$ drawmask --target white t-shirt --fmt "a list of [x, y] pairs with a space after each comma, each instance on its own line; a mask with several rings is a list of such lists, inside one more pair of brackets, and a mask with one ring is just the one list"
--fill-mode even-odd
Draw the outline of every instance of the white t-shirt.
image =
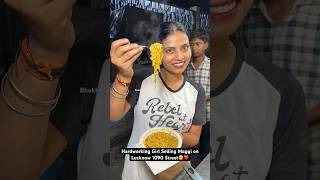
[[214, 124], [211, 130], [212, 134], [211, 143], [213, 150], [211, 161], [211, 166], [214, 170], [210, 175], [212, 179], [217, 180], [227, 179], [234, 180], [302, 180], [306, 179], [307, 131], [307, 124], [304, 98], [302, 89], [298, 82], [290, 75], [283, 71], [244, 48], [240, 44], [235, 43], [237, 50], [235, 63], [227, 78], [221, 83], [219, 87], [212, 91], [212, 117]]
[[[129, 102], [134, 109], [134, 121], [132, 133], [128, 144], [128, 148], [135, 148], [139, 141], [141, 135], [147, 130], [154, 127], [168, 127], [173, 129], [177, 129], [181, 132], [188, 132], [192, 124], [198, 125], [202, 125], [206, 123], [205, 102], [205, 93], [203, 88], [199, 85], [191, 81], [185, 79], [179, 90], [171, 90], [165, 83], [160, 76], [157, 76], [156, 88], [153, 83], [154, 75], [146, 72], [143, 74], [136, 74], [130, 89], [130, 94], [128, 97]], [[122, 179], [129, 180], [153, 179], [153, 175], [144, 161], [130, 161], [128, 156], [126, 156], [123, 170]]]

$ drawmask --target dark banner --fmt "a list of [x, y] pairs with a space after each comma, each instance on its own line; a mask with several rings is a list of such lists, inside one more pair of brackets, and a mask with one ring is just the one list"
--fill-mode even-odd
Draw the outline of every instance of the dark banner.
[[[137, 23], [140, 21], [146, 21], [146, 18], [153, 22], [175, 21], [184, 24], [188, 30], [193, 30], [195, 26], [195, 22], [194, 11], [162, 3], [158, 2], [155, 2], [147, 0], [111, 0], [111, 6], [110, 4], [111, 14], [111, 23], [110, 27], [111, 29], [110, 38], [116, 38], [119, 36], [117, 28], [128, 16], [123, 15], [136, 16], [139, 20], [133, 22]], [[209, 31], [210, 26], [209, 21], [209, 16], [206, 14], [200, 14], [200, 28], [205, 31]], [[131, 7], [136, 9], [136, 14], [126, 13], [127, 7]], [[138, 11], [145, 11], [146, 14], [140, 13]], [[147, 15], [152, 17], [143, 17]], [[136, 27], [132, 27], [128, 29], [135, 28]]]

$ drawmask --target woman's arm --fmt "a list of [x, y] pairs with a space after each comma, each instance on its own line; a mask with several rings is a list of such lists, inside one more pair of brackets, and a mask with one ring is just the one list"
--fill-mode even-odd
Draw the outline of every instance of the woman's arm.
[[188, 147], [192, 147], [198, 144], [199, 142], [200, 137], [202, 128], [202, 125], [192, 125], [188, 132], [186, 133], [182, 133], [183, 144]]
[[[126, 97], [128, 95], [124, 95], [129, 93], [129, 87], [125, 87], [123, 86], [116, 80], [112, 85], [112, 86], [110, 89], [110, 120], [113, 121], [119, 120], [124, 114], [128, 112], [131, 107], [129, 103], [126, 99]], [[116, 75], [120, 78], [122, 78], [121, 75]], [[130, 82], [132, 80], [127, 80], [127, 82]]]
[[[0, 141], [2, 145], [0, 149], [0, 175], [1, 179], [37, 179], [50, 165], [66, 146], [66, 140], [62, 135], [49, 121], [49, 112], [45, 115], [37, 117], [33, 117], [20, 114], [12, 110], [4, 100], [0, 97]], [[55, 65], [65, 63], [70, 49], [74, 41], [74, 33], [72, 24], [69, 17], [71, 13], [74, 0], [54, 0], [50, 1], [44, 0], [33, 0], [29, 1], [19, 0], [5, 0], [5, 2], [19, 13], [24, 21], [29, 27], [30, 31], [29, 36], [29, 49], [34, 59], [42, 63]], [[14, 64], [12, 69], [14, 73], [8, 73], [8, 75], [20, 90], [25, 94], [38, 101], [53, 99], [55, 96], [58, 82], [58, 78], [52, 81], [39, 80], [29, 73], [24, 70], [20, 65]], [[5, 81], [3, 93], [9, 102], [16, 108], [30, 114], [39, 113], [48, 110], [48, 108], [39, 107], [26, 102], [20, 98], [13, 92], [13, 88]]]
[[130, 43], [128, 39], [120, 39], [115, 41], [111, 44], [111, 48], [110, 53], [111, 61], [119, 70], [117, 75], [115, 81], [110, 88], [110, 117], [111, 121], [115, 121], [121, 118], [131, 107], [129, 103], [126, 98], [129, 93], [129, 85], [132, 79], [133, 75], [133, 64], [137, 58], [141, 55], [143, 48], [139, 47], [139, 45], [134, 43]]

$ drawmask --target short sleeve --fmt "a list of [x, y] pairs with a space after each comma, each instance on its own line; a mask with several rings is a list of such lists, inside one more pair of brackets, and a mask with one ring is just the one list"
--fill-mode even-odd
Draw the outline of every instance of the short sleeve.
[[192, 123], [194, 125], [204, 125], [206, 122], [206, 100], [204, 88], [198, 84], [196, 84], [196, 87], [198, 91], [196, 104], [195, 113]]
[[287, 89], [285, 94], [281, 97], [281, 102], [279, 110], [279, 114], [276, 129], [274, 133], [273, 141], [273, 151], [272, 162], [270, 168], [269, 174], [267, 180], [280, 180], [284, 179], [297, 180], [306, 179], [307, 167], [307, 121], [305, 100], [303, 91], [297, 81], [292, 87]]

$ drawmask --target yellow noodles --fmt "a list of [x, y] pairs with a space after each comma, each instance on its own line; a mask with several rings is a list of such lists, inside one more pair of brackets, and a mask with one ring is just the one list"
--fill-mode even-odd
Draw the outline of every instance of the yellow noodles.
[[146, 137], [144, 141], [144, 144], [146, 148], [177, 148], [178, 144], [178, 139], [174, 136], [169, 133], [163, 132], [155, 132]]
[[150, 58], [152, 62], [152, 64], [154, 71], [154, 86], [156, 86], [156, 77], [158, 73], [159, 69], [160, 71], [160, 66], [162, 62], [163, 55], [162, 44], [160, 43], [155, 43], [151, 44], [149, 48], [150, 50], [151, 56]]

